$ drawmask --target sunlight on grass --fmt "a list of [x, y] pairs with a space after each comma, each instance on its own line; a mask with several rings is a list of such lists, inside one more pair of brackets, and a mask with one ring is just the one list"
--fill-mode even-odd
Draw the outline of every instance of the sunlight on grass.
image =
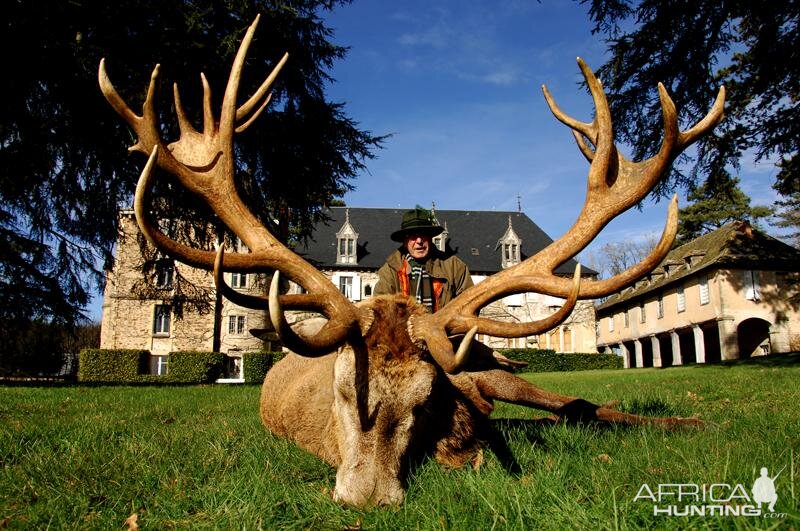
[[[555, 424], [533, 420], [547, 416], [542, 412], [499, 403], [493, 421], [503, 443], [486, 450], [481, 469], [445, 470], [430, 459], [411, 472], [406, 502], [399, 508], [359, 510], [338, 506], [331, 498], [336, 471], [292, 444], [265, 431], [258, 420], [258, 386], [0, 388], [0, 463], [0, 528], [122, 528], [126, 517], [136, 513], [143, 528], [279, 528], [542, 529], [730, 528], [798, 527], [798, 474], [800, 466], [799, 365], [741, 363], [724, 366], [534, 374], [523, 376], [544, 388], [601, 403], [619, 399], [618, 409], [645, 415], [698, 415], [708, 423], [706, 429], [668, 431], [658, 428]], [[750, 488], [762, 465], [776, 471], [787, 465], [775, 485], [780, 495], [778, 507], [786, 516], [779, 521], [702, 516], [673, 519], [653, 515], [651, 506], [633, 500], [642, 483], [740, 483]]]

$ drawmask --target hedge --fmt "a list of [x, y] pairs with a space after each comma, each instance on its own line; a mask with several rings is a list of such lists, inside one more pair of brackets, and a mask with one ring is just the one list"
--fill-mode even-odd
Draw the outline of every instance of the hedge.
[[547, 349], [496, 349], [501, 353], [513, 360], [524, 361], [528, 363], [527, 367], [520, 368], [518, 372], [562, 372], [601, 369], [623, 369], [623, 359], [613, 354], [581, 353], [557, 353], [553, 350]]
[[150, 383], [183, 384], [211, 383], [222, 375], [224, 355], [220, 353], [183, 351], [169, 353], [168, 375], [159, 376], [149, 374], [150, 351], [144, 350], [107, 349], [84, 349], [79, 356], [78, 380], [82, 382], [105, 383]]
[[[84, 349], [79, 356], [78, 381], [97, 383], [168, 384], [191, 384], [212, 383], [223, 375], [225, 354], [203, 351], [176, 351], [169, 354], [168, 374], [162, 376], [149, 374], [151, 353], [145, 350], [107, 349]], [[283, 352], [267, 352], [249, 352], [243, 354], [243, 374], [245, 383], [261, 383], [266, 373], [274, 363], [284, 356]]]
[[261, 383], [264, 379], [265, 374], [272, 367], [272, 352], [266, 351], [261, 351], [257, 352], [251, 352], [243, 354], [243, 367], [242, 369], [245, 383]]
[[261, 384], [268, 370], [286, 354], [281, 351], [261, 351], [259, 352], [251, 352], [243, 354], [243, 363], [244, 365], [243, 372], [245, 383]]
[[211, 383], [222, 376], [225, 355], [219, 352], [197, 351], [176, 351], [169, 354], [168, 374], [162, 377], [171, 383]]
[[140, 376], [147, 373], [150, 354], [147, 350], [119, 349], [115, 350], [109, 349], [83, 349], [79, 354], [78, 381], [85, 382], [140, 383]]

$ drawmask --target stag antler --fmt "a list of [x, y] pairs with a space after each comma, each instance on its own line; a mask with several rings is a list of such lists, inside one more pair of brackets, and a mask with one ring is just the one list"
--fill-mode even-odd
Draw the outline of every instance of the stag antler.
[[214, 269], [217, 261], [217, 277], [222, 269], [223, 255], [194, 248], [171, 239], [155, 227], [147, 215], [146, 196], [153, 164], [178, 177], [182, 185], [204, 200], [222, 221], [249, 249], [250, 253], [237, 253], [224, 258], [225, 270], [244, 272], [262, 272], [266, 269], [281, 270], [309, 294], [281, 296], [281, 303], [288, 308], [317, 310], [330, 319], [317, 335], [290, 346], [305, 355], [325, 354], [359, 330], [361, 324], [370, 320], [370, 315], [359, 310], [319, 271], [285, 246], [269, 232], [243, 203], [237, 192], [234, 179], [235, 167], [233, 144], [233, 134], [244, 131], [264, 109], [270, 100], [269, 88], [288, 58], [286, 53], [254, 94], [242, 106], [236, 106], [239, 84], [245, 57], [260, 18], [258, 15], [246, 32], [233, 63], [225, 91], [218, 123], [211, 108], [211, 91], [205, 76], [201, 74], [204, 96], [203, 131], [194, 130], [184, 111], [177, 85], [174, 86], [174, 99], [180, 134], [180, 139], [166, 146], [161, 137], [155, 107], [155, 88], [159, 70], [158, 64], [153, 70], [141, 116], [134, 113], [117, 92], [107, 76], [104, 59], [100, 62], [98, 78], [101, 90], [110, 104], [135, 132], [139, 140], [129, 149], [150, 155], [137, 185], [134, 207], [138, 224], [149, 241], [160, 250], [190, 265], [208, 270]]
[[[650, 271], [665, 257], [672, 245], [677, 229], [677, 198], [673, 197], [668, 210], [666, 225], [659, 243], [645, 259], [625, 271], [605, 280], [585, 280], [578, 287], [579, 269], [571, 286], [569, 280], [554, 274], [555, 269], [583, 250], [611, 220], [643, 199], [653, 188], [679, 153], [718, 124], [723, 117], [725, 88], [721, 86], [713, 107], [705, 117], [687, 131], [680, 131], [675, 106], [663, 85], [658, 85], [665, 130], [660, 151], [651, 158], [640, 162], [629, 161], [619, 153], [614, 143], [610, 110], [601, 83], [584, 61], [578, 58], [578, 63], [592, 95], [597, 114], [591, 124], [578, 121], [561, 112], [545, 85], [543, 90], [546, 101], [557, 119], [572, 129], [580, 150], [591, 164], [588, 175], [588, 187], [585, 204], [576, 222], [563, 236], [520, 264], [492, 276], [462, 293], [437, 313], [416, 317], [409, 323], [414, 341], [425, 341], [435, 358], [445, 360], [445, 367], [457, 371], [460, 361], [447, 338], [447, 333], [463, 333], [476, 327], [479, 333], [501, 337], [521, 337], [535, 334], [556, 326], [568, 316], [577, 298], [586, 299], [608, 295], [634, 282]], [[531, 323], [505, 323], [477, 317], [481, 308], [502, 297], [523, 292], [537, 292], [568, 299], [563, 308], [548, 320]]]

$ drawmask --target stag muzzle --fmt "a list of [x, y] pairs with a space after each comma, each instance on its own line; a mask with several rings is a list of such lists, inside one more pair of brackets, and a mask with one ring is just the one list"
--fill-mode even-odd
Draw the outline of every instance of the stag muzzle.
[[376, 506], [389, 506], [400, 505], [405, 499], [405, 490], [399, 478], [381, 472], [381, 466], [373, 464], [366, 467], [357, 466], [353, 467], [342, 466], [337, 470], [336, 483], [333, 494], [333, 500], [343, 504], [359, 507]]

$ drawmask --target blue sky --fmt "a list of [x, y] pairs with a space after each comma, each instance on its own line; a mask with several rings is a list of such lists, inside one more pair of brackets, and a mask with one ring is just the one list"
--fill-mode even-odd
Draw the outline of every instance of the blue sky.
[[[590, 96], [577, 85], [582, 79], [575, 60], [579, 55], [594, 69], [604, 63], [605, 45], [600, 37], [592, 35], [586, 7], [572, 0], [510, 1], [505, 2], [437, 0], [391, 2], [362, 0], [336, 10], [326, 21], [335, 30], [334, 42], [351, 47], [348, 57], [330, 72], [337, 81], [328, 92], [331, 99], [346, 102], [348, 114], [364, 128], [378, 134], [393, 134], [365, 172], [354, 181], [356, 190], [345, 197], [349, 206], [410, 208], [417, 204], [445, 209], [516, 210], [519, 196], [522, 210], [554, 239], [568, 229], [583, 205], [588, 165], [579, 153], [568, 129], [553, 118], [542, 96], [541, 85], [546, 84], [563, 110], [587, 122], [594, 112]], [[608, 225], [592, 247], [608, 242], [636, 239], [662, 231], [667, 204], [663, 201], [629, 213]], [[770, 187], [775, 173], [774, 166], [744, 163], [741, 186], [756, 204], [772, 204], [776, 196]], [[709, 94], [709, 106], [715, 94]]]
[[[358, 0], [325, 16], [327, 25], [335, 31], [334, 42], [351, 48], [346, 59], [335, 64], [330, 73], [337, 81], [328, 91], [329, 99], [346, 103], [346, 113], [363, 128], [379, 135], [392, 134], [365, 172], [352, 181], [356, 188], [344, 198], [350, 206], [413, 208], [416, 204], [443, 209], [517, 210], [518, 198], [523, 211], [554, 239], [566, 231], [583, 206], [588, 164], [578, 151], [569, 130], [553, 118], [542, 96], [541, 85], [546, 84], [563, 110], [581, 120], [590, 121], [593, 110], [591, 98], [577, 85], [582, 79], [575, 60], [579, 56], [595, 69], [604, 62], [605, 46], [600, 37], [592, 35], [586, 7], [573, 0], [520, 0], [498, 1], [413, 0], [409, 1]], [[604, 243], [645, 239], [661, 232], [668, 204], [647, 202], [641, 211], [634, 209], [612, 222], [578, 258], [591, 266], [591, 257]], [[769, 164], [756, 165], [743, 161], [742, 187], [755, 204], [772, 204], [776, 197], [770, 187], [776, 170]], [[99, 320], [101, 295], [89, 310]]]

